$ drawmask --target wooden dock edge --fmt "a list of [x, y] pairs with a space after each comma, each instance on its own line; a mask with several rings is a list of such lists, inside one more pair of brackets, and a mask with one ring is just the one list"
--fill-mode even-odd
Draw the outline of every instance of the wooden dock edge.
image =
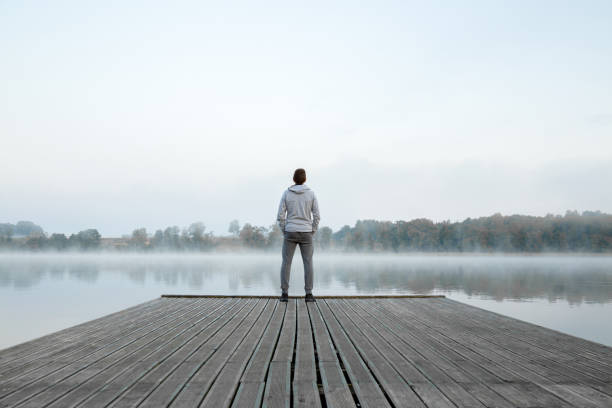
[[427, 299], [441, 295], [377, 295], [373, 293], [365, 296], [338, 296], [351, 299], [320, 299], [315, 303], [306, 303], [302, 297], [282, 304], [275, 296], [221, 295], [166, 295], [149, 302], [0, 351], [0, 407], [95, 406], [194, 406], [220, 408], [287, 407], [337, 408], [382, 407], [473, 407], [612, 408], [612, 348], [523, 322], [458, 302], [442, 299]]
[[[393, 298], [445, 298], [445, 295], [427, 295], [415, 294], [413, 295], [334, 295], [314, 296], [318, 299], [360, 299]], [[266, 295], [201, 295], [179, 294], [162, 294], [161, 298], [231, 298], [254, 299], [276, 299], [280, 296]], [[290, 299], [303, 299], [305, 296], [289, 296]]]

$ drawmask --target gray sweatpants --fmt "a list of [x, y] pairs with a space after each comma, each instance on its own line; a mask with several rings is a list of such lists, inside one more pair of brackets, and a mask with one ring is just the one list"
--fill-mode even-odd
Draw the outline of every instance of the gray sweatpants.
[[304, 267], [305, 294], [312, 294], [313, 282], [313, 267], [312, 263], [313, 249], [313, 232], [285, 232], [284, 237], [282, 251], [282, 264], [280, 274], [282, 292], [288, 292], [291, 266], [292, 261], [296, 246], [299, 245]]

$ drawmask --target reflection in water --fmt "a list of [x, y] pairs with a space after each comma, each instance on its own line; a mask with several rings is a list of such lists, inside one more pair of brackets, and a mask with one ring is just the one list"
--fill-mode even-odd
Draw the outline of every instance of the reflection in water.
[[[321, 294], [412, 293], [457, 293], [497, 300], [511, 299], [516, 300], [545, 299], [551, 301], [564, 300], [571, 304], [590, 303], [609, 303], [612, 299], [612, 257], [598, 257], [541, 256], [533, 257], [503, 256], [387, 256], [325, 255], [316, 258], [316, 290]], [[75, 280], [91, 284], [115, 274], [140, 286], [152, 282], [166, 288], [169, 293], [187, 289], [191, 292], [237, 294], [251, 293], [272, 294], [277, 292], [279, 257], [268, 255], [155, 255], [0, 255], [0, 287], [20, 289], [44, 284], [45, 280]], [[303, 269], [297, 257], [292, 276], [292, 290], [299, 294], [302, 285], [300, 280]]]
[[[464, 256], [320, 255], [315, 258], [315, 295], [431, 293], [445, 294], [451, 298], [493, 311], [606, 344], [612, 345], [612, 326], [605, 324], [612, 308], [612, 257], [598, 256]], [[155, 298], [164, 293], [187, 294], [279, 294], [280, 255], [211, 255], [177, 254], [131, 255], [0, 254], [0, 312], [0, 349]], [[303, 295], [303, 269], [298, 255], [295, 260], [290, 283], [290, 294]]]

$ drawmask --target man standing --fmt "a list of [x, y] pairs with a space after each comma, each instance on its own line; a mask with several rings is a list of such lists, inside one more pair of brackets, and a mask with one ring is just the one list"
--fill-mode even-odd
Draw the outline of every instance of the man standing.
[[306, 180], [306, 171], [300, 168], [295, 170], [293, 178], [294, 184], [283, 193], [278, 210], [277, 223], [284, 235], [282, 251], [282, 264], [280, 274], [282, 294], [280, 298], [280, 302], [288, 302], [289, 279], [292, 260], [296, 246], [299, 245], [304, 266], [305, 294], [305, 302], [314, 302], [315, 300], [312, 294], [313, 282], [313, 267], [312, 263], [313, 247], [313, 235], [317, 230], [320, 218], [317, 199], [313, 191], [304, 184]]

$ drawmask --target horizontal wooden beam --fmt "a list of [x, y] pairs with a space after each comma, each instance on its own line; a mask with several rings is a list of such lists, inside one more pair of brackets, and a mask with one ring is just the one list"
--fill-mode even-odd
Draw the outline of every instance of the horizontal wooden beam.
[[[427, 295], [415, 294], [413, 295], [337, 295], [315, 296], [318, 299], [364, 299], [387, 298], [445, 298], [445, 295]], [[264, 295], [212, 295], [170, 294], [162, 294], [161, 298], [242, 298], [249, 299], [247, 298], [268, 299], [276, 299], [280, 296]], [[305, 296], [289, 296], [290, 299], [303, 299]]]

